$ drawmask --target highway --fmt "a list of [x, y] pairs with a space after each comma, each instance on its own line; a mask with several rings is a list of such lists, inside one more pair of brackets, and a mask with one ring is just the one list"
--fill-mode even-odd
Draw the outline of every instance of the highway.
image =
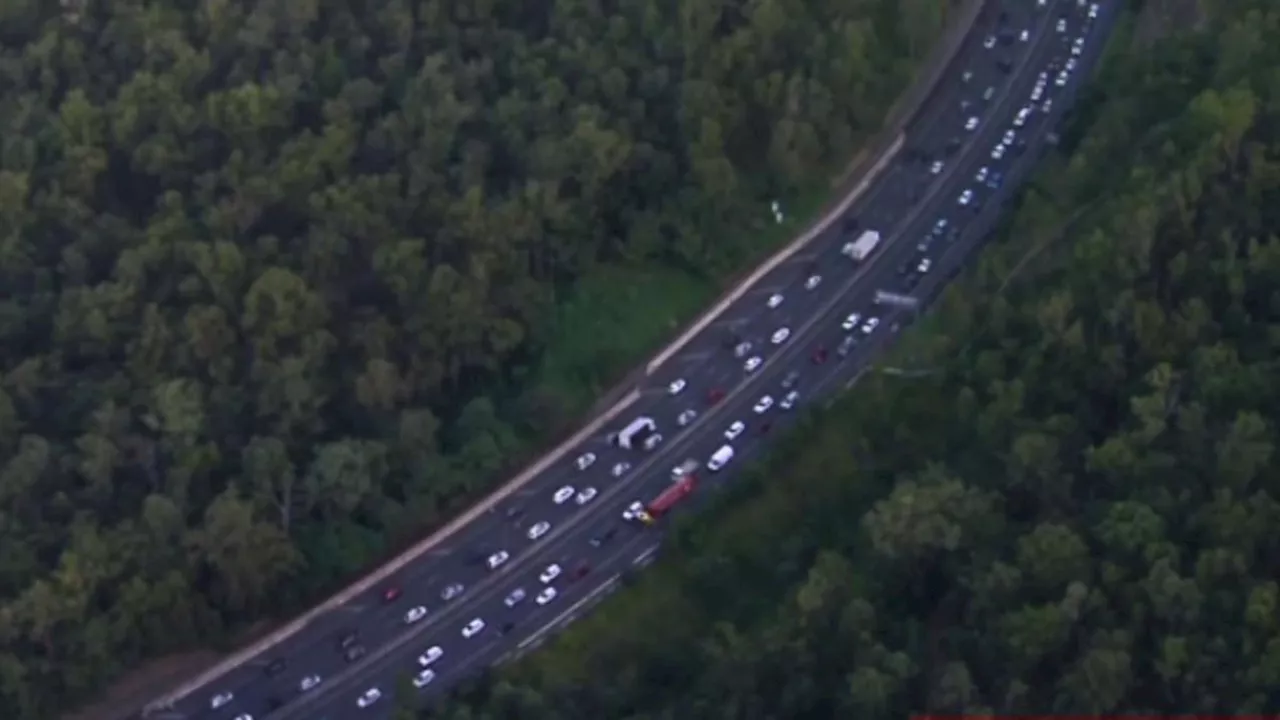
[[[649, 380], [642, 397], [612, 431], [639, 416], [653, 417], [664, 440], [652, 453], [619, 448], [602, 432], [491, 512], [447, 539], [437, 550], [361, 600], [327, 614], [303, 632], [151, 717], [209, 720], [384, 719], [390, 716], [400, 679], [419, 672], [418, 655], [435, 645], [444, 652], [431, 666], [436, 676], [420, 693], [436, 693], [508, 653], [660, 542], [661, 529], [623, 520], [622, 512], [633, 500], [649, 501], [671, 483], [671, 468], [689, 457], [704, 464], [720, 446], [731, 443], [737, 454], [722, 472], [699, 471], [699, 495], [727, 479], [796, 413], [781, 409], [783, 378], [795, 374], [800, 406], [827, 396], [867, 366], [869, 359], [916, 311], [906, 306], [876, 303], [876, 291], [928, 297], [959, 267], [1019, 175], [1033, 162], [1038, 139], [1051, 128], [1102, 45], [1119, 0], [1103, 1], [1095, 20], [1078, 0], [1059, 0], [1039, 9], [1032, 0], [1005, 0], [1006, 11], [982, 18], [935, 94], [905, 133], [912, 157], [897, 160], [826, 234], [766, 277]], [[867, 261], [858, 264], [841, 254], [841, 247], [867, 228], [882, 233], [881, 245]], [[591, 500], [555, 502], [556, 490], [565, 487], [596, 490]], [[338, 643], [348, 633], [366, 654], [349, 664]], [[356, 700], [370, 688], [379, 688], [382, 697], [365, 709]], [[1080, 63], [1062, 87], [1054, 83], [1059, 71], [1070, 61]], [[418, 604], [427, 607], [426, 617], [409, 626], [405, 614]], [[1049, 72], [1042, 98], [1029, 101], [1040, 72]], [[745, 431], [729, 443], [724, 432], [735, 420], [745, 423]], [[463, 627], [476, 618], [486, 624], [474, 637], [463, 637]], [[843, 318], [856, 311], [862, 318], [850, 333], [841, 328]], [[546, 586], [556, 589], [557, 596], [542, 606], [534, 599]], [[510, 557], [491, 571], [485, 559], [502, 550]], [[542, 522], [551, 524], [544, 536], [530, 540], [530, 529]], [[526, 591], [523, 601], [508, 607], [506, 600], [517, 587]], [[464, 588], [456, 598], [442, 599], [445, 588], [456, 583]], [[555, 562], [561, 575], [545, 583], [539, 578]], [[764, 395], [772, 396], [772, 407], [758, 414], [754, 407]], [[597, 458], [580, 471], [574, 459], [589, 452]], [[787, 341], [774, 345], [771, 337], [782, 327], [790, 331]], [[759, 357], [763, 363], [751, 373], [743, 368], [748, 357]], [[863, 333], [862, 324], [873, 316], [881, 322], [871, 333]], [[1015, 129], [1014, 117], [1027, 105], [1034, 108]], [[697, 415], [683, 428], [676, 419], [689, 410]], [[858, 339], [846, 355], [838, 351], [849, 336]], [[310, 676], [320, 680], [306, 692], [299, 684]], [[739, 358], [733, 346], [744, 343], [752, 347]], [[618, 476], [612, 471], [621, 462], [630, 466]], [[928, 273], [914, 270], [927, 257]], [[958, 201], [965, 190], [972, 194], [966, 205]], [[232, 695], [213, 709], [214, 697]], [[987, 36], [1003, 35], [988, 49]], [[1072, 43], [1086, 37], [1073, 56]]]

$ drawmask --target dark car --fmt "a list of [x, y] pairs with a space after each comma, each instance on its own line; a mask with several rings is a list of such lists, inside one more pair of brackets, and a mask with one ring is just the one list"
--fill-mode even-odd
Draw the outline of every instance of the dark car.
[[287, 664], [285, 658], [278, 658], [273, 660], [265, 666], [264, 671], [267, 676], [275, 676], [283, 672]]
[[600, 547], [607, 543], [614, 538], [617, 532], [617, 528], [611, 528], [600, 536], [594, 537], [589, 541], [592, 547]]
[[358, 634], [353, 630], [342, 631], [338, 638], [338, 644], [340, 649], [345, 650], [357, 644], [358, 640]]
[[345, 660], [349, 663], [357, 661], [366, 654], [366, 648], [362, 645], [357, 644], [347, 648], [344, 654]]
[[798, 371], [792, 371], [784, 378], [781, 384], [784, 389], [792, 389], [799, 381], [801, 376]]

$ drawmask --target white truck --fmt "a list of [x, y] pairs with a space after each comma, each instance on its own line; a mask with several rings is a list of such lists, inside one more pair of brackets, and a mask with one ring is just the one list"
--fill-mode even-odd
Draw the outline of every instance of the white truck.
[[866, 230], [854, 241], [849, 242], [844, 245], [841, 253], [856, 262], [860, 262], [866, 259], [878, 246], [881, 240], [881, 236], [877, 231], [871, 230]]

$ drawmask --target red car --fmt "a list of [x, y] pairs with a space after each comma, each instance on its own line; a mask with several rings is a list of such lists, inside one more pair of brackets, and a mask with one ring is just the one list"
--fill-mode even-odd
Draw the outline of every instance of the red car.
[[825, 347], [819, 346], [813, 353], [811, 357], [813, 364], [822, 364], [826, 362], [828, 356], [828, 352]]
[[401, 589], [397, 587], [389, 587], [383, 590], [382, 596], [383, 602], [389, 603], [398, 599], [402, 593]]
[[589, 574], [590, 570], [590, 566], [584, 562], [576, 568], [573, 575], [573, 580], [579, 580]]
[[724, 390], [718, 388], [714, 388], [709, 391], [707, 397], [708, 403], [714, 405], [723, 399], [725, 394]]

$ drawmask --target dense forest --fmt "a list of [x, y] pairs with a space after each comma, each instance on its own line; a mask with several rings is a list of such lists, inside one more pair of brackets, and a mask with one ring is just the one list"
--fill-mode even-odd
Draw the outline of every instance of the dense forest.
[[13, 720], [46, 720], [151, 657], [224, 642], [253, 622], [293, 611], [474, 499], [548, 433], [573, 421], [587, 398], [634, 356], [639, 330], [617, 322], [618, 339], [579, 331], [621, 303], [638, 304], [669, 333], [663, 297], [646, 297], [617, 279], [660, 277], [659, 288], [715, 282], [756, 252], [770, 197], [795, 197], [825, 180], [873, 131], [944, 24], [947, 0], [825, 0], [553, 2], [319, 2], [16, 0], [0, 6], [0, 123], [0, 621], [0, 705]]
[[1219, 0], [1209, 4], [1152, 0], [1116, 32], [1103, 69], [991, 250], [848, 398], [812, 416], [735, 495], [678, 529], [662, 562], [547, 649], [522, 660], [430, 715], [437, 720], [633, 720], [903, 718], [912, 713], [1274, 713], [1280, 709], [1280, 302], [1280, 7], [1272, 0]]

